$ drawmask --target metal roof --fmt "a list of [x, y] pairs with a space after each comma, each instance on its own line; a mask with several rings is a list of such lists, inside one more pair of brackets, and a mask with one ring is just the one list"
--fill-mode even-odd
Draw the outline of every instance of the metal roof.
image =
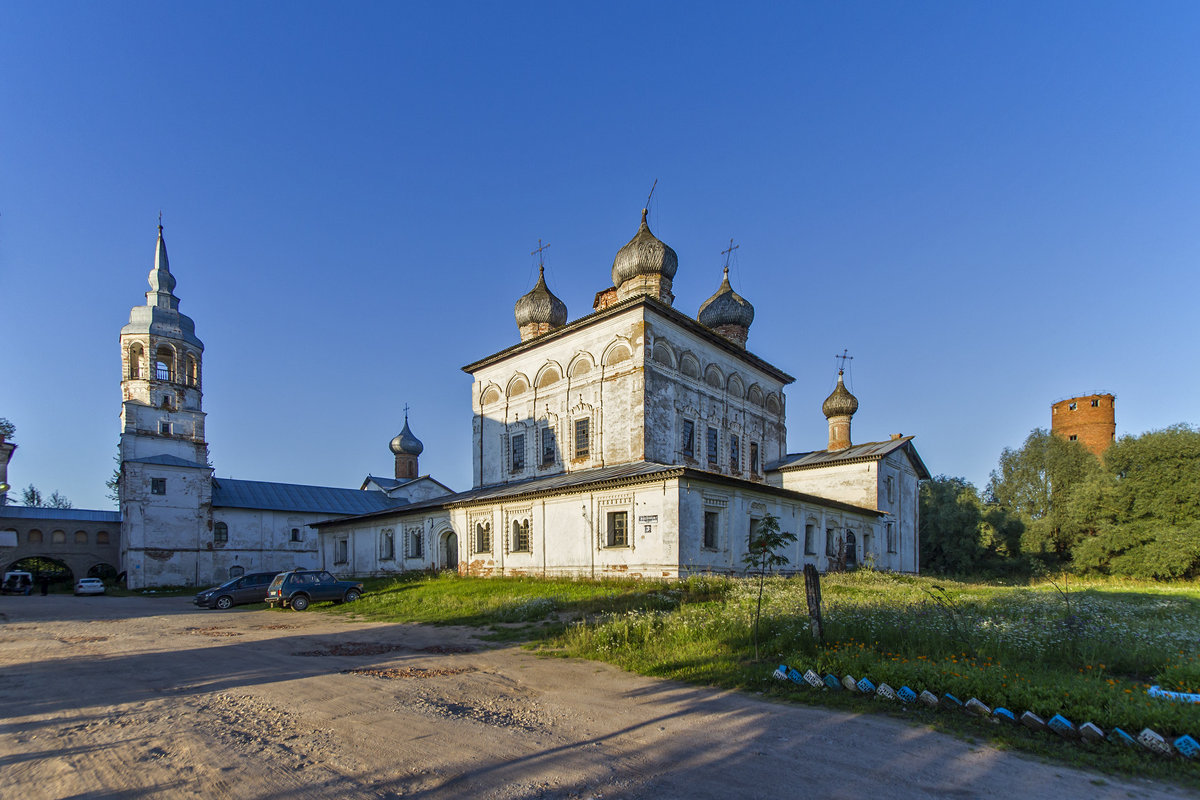
[[2, 505], [0, 509], [0, 518], [36, 519], [51, 520], [101, 522], [120, 523], [122, 518], [120, 512], [116, 511], [91, 510], [87, 509], [71, 509]]
[[899, 449], [904, 449], [916, 468], [919, 479], [929, 479], [931, 475], [911, 443], [913, 436], [908, 436], [881, 442], [866, 443], [831, 452], [827, 450], [790, 454], [779, 460], [766, 466], [766, 470], [793, 470], [879, 460]]
[[203, 464], [167, 454], [153, 456], [135, 459], [128, 459], [128, 463], [138, 463], [156, 465], [182, 467], [192, 468], [211, 469], [209, 465]]
[[262, 509], [269, 510], [325, 513], [345, 515], [363, 514], [404, 505], [407, 501], [388, 497], [385, 492], [268, 482], [213, 478], [212, 503], [213, 507]]

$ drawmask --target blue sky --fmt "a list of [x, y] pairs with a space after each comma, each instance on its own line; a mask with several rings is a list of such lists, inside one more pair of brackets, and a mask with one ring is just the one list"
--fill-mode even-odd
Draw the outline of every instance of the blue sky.
[[119, 329], [144, 297], [160, 209], [181, 304], [206, 345], [204, 386], [210, 453], [219, 476], [357, 487], [365, 473], [391, 474], [387, 441], [401, 429], [404, 403], [426, 448], [421, 467], [458, 490], [470, 485], [470, 380], [458, 367], [517, 341], [512, 304], [537, 278], [530, 250], [547, 240], [547, 280], [577, 319], [609, 280], [612, 256], [633, 234], [652, 181], [651, 227], [679, 253], [675, 307], [692, 314], [720, 283], [723, 247], [734, 237], [733, 286], [757, 307], [748, 348], [797, 377], [788, 391], [789, 451], [823, 448], [827, 432], [818, 407], [836, 381], [835, 353], [851, 350], [856, 442], [912, 433], [929, 469], [984, 484], [1001, 451], [1048, 422], [1051, 401], [1096, 390], [1115, 392], [1119, 435], [1200, 419], [1195, 321], [1200, 282], [1200, 5], [1189, 3], [528, 4], [7, 2], [0, 31], [0, 413], [19, 426], [10, 483], [62, 491], [79, 507], [102, 507], [119, 435]]

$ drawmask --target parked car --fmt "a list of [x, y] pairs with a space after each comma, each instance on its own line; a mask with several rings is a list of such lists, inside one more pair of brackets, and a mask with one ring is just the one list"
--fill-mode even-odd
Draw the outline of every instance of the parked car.
[[0, 585], [0, 593], [7, 594], [27, 595], [31, 594], [33, 583], [33, 577], [31, 573], [24, 571], [9, 571], [4, 574], [3, 581]]
[[74, 593], [76, 596], [83, 595], [89, 595], [104, 594], [106, 590], [102, 580], [98, 578], [82, 578], [75, 584]]
[[260, 603], [265, 600], [268, 587], [278, 572], [259, 572], [244, 575], [230, 580], [219, 586], [207, 589], [195, 595], [193, 603], [199, 607], [226, 610], [235, 605], [251, 603]]
[[267, 593], [266, 602], [273, 607], [277, 604], [285, 608], [289, 607], [296, 611], [303, 611], [313, 602], [325, 601], [342, 602], [353, 602], [363, 595], [363, 583], [338, 580], [327, 571], [313, 570], [295, 570], [276, 575], [271, 583]]

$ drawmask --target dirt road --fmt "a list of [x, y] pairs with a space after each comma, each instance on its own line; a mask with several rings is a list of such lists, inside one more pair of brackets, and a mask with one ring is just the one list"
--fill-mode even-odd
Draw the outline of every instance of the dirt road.
[[1118, 782], [973, 745], [897, 721], [762, 702], [751, 697], [642, 678], [593, 662], [546, 658], [512, 647], [490, 648], [463, 629], [349, 622], [314, 612], [198, 611], [184, 598], [0, 597], [0, 798], [75, 798], [394, 798], [398, 797], [547, 798], [870, 798], [1180, 798], [1185, 791], [1152, 783]]

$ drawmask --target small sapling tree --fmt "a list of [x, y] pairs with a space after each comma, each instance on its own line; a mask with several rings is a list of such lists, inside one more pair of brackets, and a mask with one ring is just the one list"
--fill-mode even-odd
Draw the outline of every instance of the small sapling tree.
[[755, 661], [759, 660], [759, 622], [761, 614], [761, 606], [766, 572], [770, 568], [782, 566], [788, 563], [788, 558], [779, 551], [788, 545], [797, 541], [797, 537], [792, 533], [780, 531], [778, 518], [768, 513], [751, 528], [748, 539], [748, 549], [742, 560], [751, 571], [757, 571], [759, 579], [758, 595], [754, 623], [754, 635]]

